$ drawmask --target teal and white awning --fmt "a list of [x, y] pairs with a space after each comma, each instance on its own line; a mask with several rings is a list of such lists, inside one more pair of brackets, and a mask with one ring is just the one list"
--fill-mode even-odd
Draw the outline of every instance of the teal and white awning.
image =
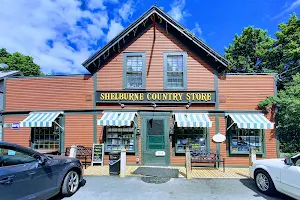
[[103, 126], [131, 126], [131, 125], [134, 120], [135, 115], [136, 117], [136, 113], [134, 112], [105, 112], [101, 118], [101, 119], [98, 120], [97, 124]]
[[239, 114], [233, 113], [235, 114], [230, 113], [232, 114], [226, 114], [230, 116], [233, 121], [233, 122], [237, 124], [238, 128], [249, 129], [273, 129], [274, 127], [274, 123], [270, 122], [264, 115], [264, 114], [250, 114], [242, 113], [244, 114]]
[[207, 113], [175, 113], [175, 122], [177, 123], [177, 127], [212, 127], [212, 123], [209, 118]]
[[31, 112], [27, 118], [20, 122], [20, 127], [52, 127], [52, 125], [54, 121], [62, 112]]

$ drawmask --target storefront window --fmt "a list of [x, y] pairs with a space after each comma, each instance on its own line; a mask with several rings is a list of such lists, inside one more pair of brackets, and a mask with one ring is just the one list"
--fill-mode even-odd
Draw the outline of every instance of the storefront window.
[[262, 153], [263, 151], [263, 131], [260, 129], [240, 129], [235, 125], [231, 128], [230, 139], [230, 153], [235, 154], [248, 154], [251, 148], [255, 149], [257, 153]]
[[59, 148], [59, 135], [60, 137], [59, 127], [55, 125], [51, 127], [32, 127], [31, 130], [31, 144], [33, 148], [33, 149], [40, 150], [58, 150]]
[[175, 127], [177, 126], [174, 127], [175, 145], [176, 153], [184, 153], [185, 151], [186, 146], [188, 146], [189, 144], [190, 149], [195, 149], [206, 148], [207, 143], [207, 139], [206, 136], [207, 136], [206, 132], [206, 128], [198, 127]]
[[106, 144], [105, 142], [106, 149], [105, 147], [106, 152], [108, 152], [116, 150], [122, 150], [124, 147], [127, 151], [128, 152], [135, 152], [135, 139], [134, 128], [130, 127], [112, 127], [110, 126], [105, 128], [106, 136]]

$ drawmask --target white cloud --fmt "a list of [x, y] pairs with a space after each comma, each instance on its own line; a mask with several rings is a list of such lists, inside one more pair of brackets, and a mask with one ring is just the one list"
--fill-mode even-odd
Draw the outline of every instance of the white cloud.
[[88, 3], [88, 7], [91, 9], [106, 9], [106, 6], [104, 6], [104, 2], [118, 3], [118, 0], [89, 0]]
[[114, 38], [117, 35], [121, 32], [124, 28], [121, 23], [116, 21], [117, 20], [112, 20], [110, 21], [109, 30], [107, 34], [106, 40], [107, 42]]
[[277, 19], [284, 15], [284, 14], [294, 10], [300, 6], [300, 0], [295, 0], [289, 7], [287, 3], [284, 3], [286, 4], [282, 7], [285, 8], [284, 10], [272, 18], [273, 19]]
[[203, 40], [205, 39], [203, 39], [202, 30], [198, 22], [196, 24], [195, 22], [195, 27], [191, 30], [197, 37]]
[[89, 6], [97, 10], [81, 10], [81, 0], [55, 0], [57, 1], [49, 0], [19, 0], [17, 4], [13, 1], [9, 0], [2, 0], [0, 10], [0, 25], [1, 29], [0, 34], [0, 48], [5, 48], [10, 52], [19, 52], [23, 54], [32, 56], [35, 62], [41, 66], [43, 72], [48, 73], [54, 72], [73, 73], [88, 73], [81, 64], [84, 60], [88, 58], [94, 50], [90, 47], [104, 36], [103, 30], [109, 28], [108, 37], [111, 38], [123, 29], [122, 24], [113, 21], [108, 25], [109, 18], [103, 2], [108, 2], [116, 3], [116, 0], [89, 0]]
[[188, 11], [184, 9], [186, 4], [185, 0], [176, 0], [169, 6], [171, 6], [171, 10], [169, 11], [168, 12], [169, 15], [177, 21], [179, 22], [183, 22], [185, 17], [191, 16], [191, 15]]
[[128, 21], [128, 19], [130, 16], [131, 18], [135, 10], [133, 6], [133, 2], [132, 0], [128, 0], [128, 1], [124, 3], [118, 11], [119, 15], [121, 16], [124, 21]]

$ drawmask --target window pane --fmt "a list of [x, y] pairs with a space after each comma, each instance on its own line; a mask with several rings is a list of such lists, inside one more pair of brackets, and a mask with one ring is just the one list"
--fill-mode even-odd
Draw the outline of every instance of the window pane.
[[34, 149], [55, 150], [58, 150], [59, 142], [59, 130], [55, 128], [57, 127], [55, 126], [51, 127], [34, 127], [32, 131], [32, 145]]
[[183, 87], [183, 72], [167, 72], [167, 86], [170, 87]]
[[127, 87], [136, 88], [141, 88], [142, 86], [142, 73], [134, 73], [132, 74], [128, 73], [127, 76]]
[[261, 130], [249, 129], [238, 129], [235, 124], [235, 126], [232, 131], [231, 140], [231, 148], [232, 152], [249, 152], [250, 149], [253, 148], [258, 152], [262, 152], [262, 139]]
[[116, 150], [120, 150], [124, 148], [129, 151], [134, 151], [135, 149], [135, 144], [134, 129], [131, 127], [106, 127], [106, 151]]
[[180, 88], [184, 87], [183, 73], [183, 55], [171, 55], [167, 56], [167, 87], [170, 88]]
[[184, 152], [185, 149], [188, 144], [191, 149], [198, 149], [203, 148], [205, 149], [207, 140], [206, 142], [205, 128], [191, 127], [185, 127], [183, 128], [175, 126], [174, 130], [174, 134], [176, 139], [175, 142], [174, 140], [177, 152]]
[[142, 72], [143, 68], [141, 67], [143, 67], [142, 56], [128, 56], [127, 59], [127, 71], [130, 72]]
[[170, 72], [183, 72], [183, 56], [181, 55], [173, 55], [171, 56], [167, 56], [167, 71]]
[[37, 161], [37, 156], [33, 155], [29, 155], [28, 153], [18, 150], [12, 147], [2, 147], [4, 148], [0, 148], [0, 160], [3, 162], [1, 163], [3, 167], [5, 166], [9, 166], [21, 164], [29, 163]]
[[127, 71], [127, 87], [134, 88], [140, 88], [143, 86], [142, 83], [143, 64], [143, 60], [142, 56], [127, 56], [127, 61], [126, 65]]

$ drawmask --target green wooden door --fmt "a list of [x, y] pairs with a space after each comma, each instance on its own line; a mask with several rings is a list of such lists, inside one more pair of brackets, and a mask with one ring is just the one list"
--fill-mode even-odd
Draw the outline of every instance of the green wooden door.
[[142, 159], [144, 165], [158, 165], [165, 166], [169, 165], [170, 160], [169, 149], [169, 142], [168, 131], [169, 127], [167, 117], [165, 116], [158, 116], [150, 117], [148, 116], [143, 118], [143, 144], [142, 148], [143, 152]]

